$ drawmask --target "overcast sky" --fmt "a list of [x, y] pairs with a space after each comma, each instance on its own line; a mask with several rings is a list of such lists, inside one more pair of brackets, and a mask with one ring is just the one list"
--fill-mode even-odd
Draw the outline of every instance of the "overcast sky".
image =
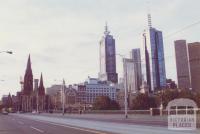
[[[0, 50], [11, 50], [15, 53], [11, 55], [0, 53], [0, 97], [4, 94], [12, 93], [13, 94], [20, 90], [20, 76], [24, 76], [28, 55], [31, 54], [32, 66], [34, 78], [39, 78], [41, 71], [43, 73], [45, 88], [53, 84], [59, 84], [61, 79], [65, 78], [66, 83], [70, 84], [82, 82], [89, 76], [96, 77], [99, 71], [99, 43], [104, 31], [105, 20], [108, 22], [109, 28], [116, 41], [116, 52], [129, 56], [130, 49], [141, 47], [142, 43], [142, 39], [141, 34], [147, 25], [147, 0], [4, 0], [0, 0]], [[176, 70], [174, 52], [174, 40], [179, 39], [185, 39], [189, 42], [199, 41], [200, 37], [200, 25], [196, 25], [172, 36], [167, 36], [188, 25], [192, 24], [200, 20], [199, 8], [200, 0], [149, 0], [150, 10], [152, 17], [152, 26], [163, 31], [167, 77], [176, 80]], [[120, 57], [117, 57], [117, 70], [120, 76], [122, 75], [122, 65]]]

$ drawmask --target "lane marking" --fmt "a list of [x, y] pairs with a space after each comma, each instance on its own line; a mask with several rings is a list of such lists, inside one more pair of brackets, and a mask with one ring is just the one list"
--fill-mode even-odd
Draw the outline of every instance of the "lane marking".
[[29, 127], [41, 133], [44, 133], [44, 131], [39, 129], [32, 126]]
[[23, 125], [24, 123], [22, 121], [18, 121], [19, 124]]
[[98, 131], [85, 128], [76, 127], [74, 126], [64, 125], [56, 123], [49, 122], [45, 121], [37, 120], [39, 119], [34, 119], [34, 120], [39, 122], [46, 123], [57, 126], [68, 128], [74, 129], [87, 132], [98, 134], [109, 134], [107, 133]]

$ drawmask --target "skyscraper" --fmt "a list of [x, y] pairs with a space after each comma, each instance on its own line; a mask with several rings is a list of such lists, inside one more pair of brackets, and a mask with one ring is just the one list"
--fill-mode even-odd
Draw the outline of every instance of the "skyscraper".
[[143, 43], [142, 60], [142, 64], [143, 80], [147, 82], [147, 84], [149, 87], [149, 91], [151, 92], [154, 90], [158, 90], [166, 86], [166, 80], [165, 63], [164, 54], [163, 39], [162, 32], [156, 29], [151, 26], [151, 17], [149, 13], [148, 16], [148, 28], [144, 31], [143, 36]]
[[175, 46], [175, 52], [176, 60], [177, 76], [178, 84], [178, 88], [183, 89], [189, 89], [191, 87], [190, 78], [189, 64], [188, 60], [189, 62], [188, 53], [188, 48], [186, 42], [186, 40], [177, 40], [174, 42]]
[[118, 74], [116, 72], [116, 62], [115, 45], [115, 40], [108, 30], [108, 27], [106, 23], [104, 35], [101, 40], [100, 43], [100, 66], [99, 79], [103, 81], [109, 81], [115, 83], [117, 83], [118, 79]]
[[134, 81], [136, 81], [136, 86], [137, 90], [139, 90], [141, 85], [142, 85], [142, 77], [141, 62], [141, 58], [140, 49], [138, 48], [134, 49], [132, 49], [131, 54], [131, 59], [132, 59], [134, 64], [134, 68], [135, 76]]
[[178, 40], [176, 41], [175, 42], [175, 49], [176, 59], [177, 71], [178, 87], [181, 89], [191, 89], [200, 92], [200, 81], [199, 83], [200, 77], [200, 42], [186, 43], [186, 40]]
[[190, 67], [191, 79], [191, 84], [192, 90], [199, 92], [200, 92], [200, 42], [196, 42], [192, 43], [188, 43], [189, 60]]

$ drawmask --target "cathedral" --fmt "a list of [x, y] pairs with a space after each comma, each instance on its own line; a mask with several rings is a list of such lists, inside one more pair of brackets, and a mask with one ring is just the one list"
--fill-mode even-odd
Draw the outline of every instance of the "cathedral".
[[26, 69], [24, 77], [25, 78], [20, 81], [21, 87], [21, 92], [17, 93], [19, 94], [19, 103], [20, 101], [19, 111], [26, 112], [30, 112], [34, 111], [41, 112], [45, 110], [45, 106], [47, 105], [45, 102], [46, 97], [45, 93], [45, 89], [43, 83], [43, 77], [41, 73], [39, 84], [38, 86], [38, 79], [34, 79], [33, 81], [33, 76], [31, 64], [31, 60], [30, 55], [29, 55]]

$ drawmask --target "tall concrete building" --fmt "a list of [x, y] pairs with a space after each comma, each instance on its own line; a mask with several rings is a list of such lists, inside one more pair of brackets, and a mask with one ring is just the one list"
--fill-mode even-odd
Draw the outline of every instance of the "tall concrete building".
[[143, 36], [143, 42], [142, 61], [142, 67], [143, 79], [147, 84], [149, 87], [149, 92], [152, 92], [153, 90], [157, 90], [161, 89], [166, 86], [166, 77], [165, 64], [164, 53], [163, 40], [162, 31], [160, 31], [156, 29], [151, 26], [151, 17], [149, 13], [148, 15], [148, 28], [144, 31]]
[[188, 55], [188, 48], [186, 42], [186, 40], [177, 40], [174, 42], [175, 46], [175, 52], [176, 62], [177, 72], [178, 88], [183, 89], [187, 89], [191, 88], [190, 77], [189, 63], [188, 60], [189, 60]]
[[140, 86], [142, 85], [142, 77], [141, 62], [141, 58], [140, 49], [139, 48], [133, 49], [132, 48], [131, 54], [130, 52], [131, 58], [132, 59], [134, 64], [134, 68], [135, 78], [134, 79], [136, 83], [136, 86], [134, 86], [138, 89], [136, 90], [140, 90]]
[[189, 60], [190, 67], [191, 79], [191, 84], [192, 90], [200, 92], [200, 42], [195, 42], [193, 43], [188, 43]]
[[108, 28], [106, 24], [105, 29], [104, 36], [102, 38], [100, 42], [100, 66], [99, 79], [102, 81], [109, 81], [115, 83], [117, 83], [118, 79], [118, 74], [116, 72], [116, 62], [115, 45], [115, 40], [108, 30]]
[[127, 88], [126, 90], [130, 93], [134, 93], [138, 92], [137, 81], [137, 72], [135, 70], [135, 64], [133, 60], [134, 59], [130, 59], [124, 58], [123, 61], [124, 75], [124, 79], [125, 87]]

